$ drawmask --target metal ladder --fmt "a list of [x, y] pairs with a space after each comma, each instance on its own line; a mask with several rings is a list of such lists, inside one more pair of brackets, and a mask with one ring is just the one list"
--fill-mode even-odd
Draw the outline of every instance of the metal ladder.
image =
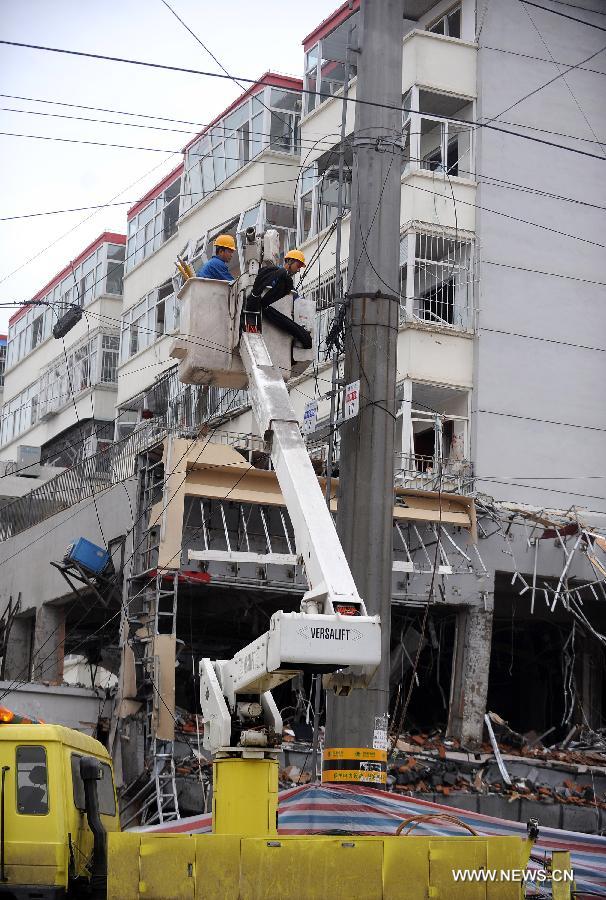
[[128, 627], [134, 654], [138, 688], [144, 700], [145, 767], [148, 773], [149, 791], [143, 791], [138, 816], [142, 824], [162, 823], [180, 818], [175, 776], [174, 741], [160, 740], [156, 735], [156, 723], [162, 701], [158, 689], [158, 661], [154, 654], [154, 638], [160, 634], [175, 634], [178, 596], [178, 571], [163, 574], [157, 570], [158, 540], [154, 532], [157, 526], [150, 521], [151, 509], [157, 497], [163, 476], [162, 459], [148, 451], [140, 457], [139, 469], [140, 487], [138, 514], [141, 518], [135, 546], [139, 546], [128, 587], [128, 601], [138, 600], [134, 609], [128, 606]]

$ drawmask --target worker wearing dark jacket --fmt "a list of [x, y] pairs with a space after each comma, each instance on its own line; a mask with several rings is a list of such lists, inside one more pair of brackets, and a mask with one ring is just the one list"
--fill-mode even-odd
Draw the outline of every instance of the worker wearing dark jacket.
[[290, 334], [306, 349], [310, 349], [312, 345], [312, 337], [309, 331], [271, 306], [274, 302], [294, 291], [293, 277], [305, 266], [305, 258], [302, 252], [297, 250], [291, 250], [286, 253], [283, 267], [270, 265], [260, 268], [247, 303], [248, 310], [252, 312], [263, 312], [264, 319]]

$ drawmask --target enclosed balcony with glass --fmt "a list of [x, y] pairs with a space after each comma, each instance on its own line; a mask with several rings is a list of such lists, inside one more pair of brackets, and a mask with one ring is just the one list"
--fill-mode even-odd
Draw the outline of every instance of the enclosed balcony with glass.
[[300, 80], [275, 75], [273, 80], [277, 84], [266, 84], [209, 127], [186, 148], [184, 183], [181, 211], [182, 215], [221, 186], [224, 182], [267, 149], [292, 156], [299, 154], [299, 125], [301, 113], [301, 103]]
[[[354, 46], [354, 40], [358, 32], [359, 12], [357, 8], [325, 35], [321, 26], [304, 41], [305, 52], [304, 65], [304, 115], [307, 115], [343, 88], [345, 81], [347, 66], [347, 45]], [[349, 80], [356, 76], [355, 54], [350, 53]], [[317, 34], [317, 41], [313, 38]]]

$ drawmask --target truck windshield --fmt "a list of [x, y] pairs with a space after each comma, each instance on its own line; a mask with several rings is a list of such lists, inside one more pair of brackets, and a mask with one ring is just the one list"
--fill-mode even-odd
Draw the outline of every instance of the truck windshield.
[[[104, 815], [114, 816], [116, 812], [115, 794], [111, 769], [108, 764], [98, 761], [102, 772], [102, 777], [97, 783], [97, 789], [99, 804], [99, 812]], [[84, 785], [80, 773], [80, 761], [82, 757], [78, 754], [72, 754], [71, 758], [74, 804], [78, 810], [85, 811], [85, 800]]]
[[43, 746], [21, 746], [16, 749], [17, 791], [17, 807], [18, 813], [28, 815], [46, 815], [48, 811], [48, 786], [46, 752]]

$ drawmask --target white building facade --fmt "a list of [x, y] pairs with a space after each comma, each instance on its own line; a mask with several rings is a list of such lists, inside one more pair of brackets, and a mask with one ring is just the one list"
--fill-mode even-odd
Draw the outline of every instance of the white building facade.
[[[124, 235], [105, 231], [10, 318], [8, 329], [3, 401], [0, 429], [0, 459], [17, 460], [19, 446], [39, 448], [42, 462], [63, 467], [95, 452], [112, 436], [117, 387], [117, 372], [123, 271], [126, 239]], [[80, 312], [79, 321], [60, 339], [53, 338], [53, 328], [64, 316]]]

